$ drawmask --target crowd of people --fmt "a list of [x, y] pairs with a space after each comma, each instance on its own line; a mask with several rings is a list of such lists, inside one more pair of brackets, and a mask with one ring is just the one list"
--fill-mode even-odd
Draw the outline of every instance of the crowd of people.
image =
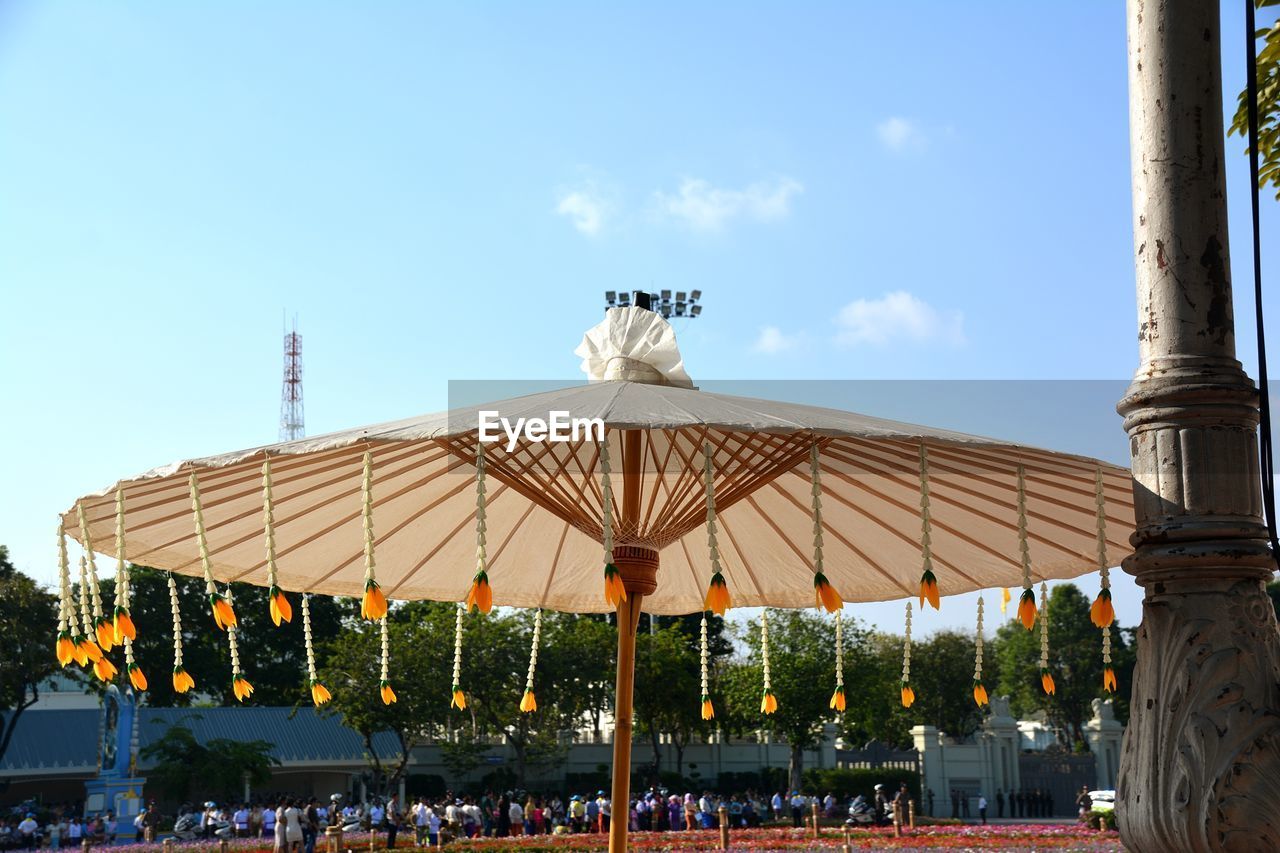
[[[32, 811], [17, 820], [0, 820], [0, 850], [81, 846], [87, 838], [92, 846], [113, 845], [119, 840], [157, 841], [170, 834], [181, 840], [255, 837], [271, 840], [277, 853], [312, 853], [328, 830], [381, 833], [388, 848], [408, 834], [418, 846], [445, 843], [456, 838], [608, 832], [616, 814], [607, 792], [601, 791], [563, 796], [509, 791], [469, 795], [447, 791], [440, 797], [417, 796], [402, 804], [397, 795], [353, 803], [337, 793], [326, 799], [277, 795], [231, 804], [208, 803], [180, 806], [171, 830], [160, 833], [162, 818], [153, 800], [125, 827], [109, 812], [80, 819], [71, 807], [56, 808], [43, 825]], [[764, 795], [754, 791], [725, 796], [711, 791], [678, 793], [655, 787], [632, 799], [625, 816], [632, 831], [686, 831], [718, 828], [722, 812], [731, 827], [747, 828], [777, 821], [801, 827], [815, 808], [828, 819], [861, 813], [879, 825], [893, 821], [895, 813], [905, 815], [909, 795], [905, 783], [894, 791], [876, 784], [873, 801], [860, 796], [847, 803], [828, 793], [821, 797], [793, 790]], [[1000, 818], [1008, 801], [1010, 817], [1033, 817], [1051, 814], [1052, 798], [1038, 791], [1006, 793], [998, 790], [994, 796]], [[958, 790], [951, 793], [953, 815], [968, 818], [968, 797]], [[982, 794], [975, 799], [980, 818], [985, 824], [988, 803]], [[922, 805], [932, 815], [935, 793], [927, 788]]]

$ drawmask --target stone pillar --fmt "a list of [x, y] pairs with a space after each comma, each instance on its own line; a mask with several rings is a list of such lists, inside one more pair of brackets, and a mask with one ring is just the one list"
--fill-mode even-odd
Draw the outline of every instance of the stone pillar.
[[[1129, 721], [1122, 752], [1116, 810], [1124, 844], [1133, 851], [1280, 850], [1280, 645], [1274, 612], [1262, 586], [1274, 572], [1261, 510], [1256, 431], [1258, 416], [1256, 389], [1236, 359], [1225, 198], [1218, 0], [1128, 0], [1130, 120], [1140, 366], [1119, 408], [1130, 438], [1136, 512], [1135, 552], [1123, 566], [1146, 589]], [[1231, 33], [1231, 45], [1239, 44], [1244, 34]]]
[[[917, 725], [911, 728], [913, 744], [919, 755], [921, 771], [921, 794], [928, 813], [928, 803], [927, 790], [933, 789], [936, 803], [949, 802], [949, 784], [943, 760], [942, 743], [942, 736], [935, 726]], [[933, 817], [939, 815], [929, 812]]]

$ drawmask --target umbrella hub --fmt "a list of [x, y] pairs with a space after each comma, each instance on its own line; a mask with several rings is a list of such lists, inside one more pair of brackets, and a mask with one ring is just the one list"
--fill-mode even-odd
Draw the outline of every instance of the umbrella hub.
[[614, 548], [614, 564], [617, 568], [628, 594], [652, 595], [657, 589], [657, 571], [659, 563], [659, 552], [649, 548], [631, 545], [619, 545]]
[[695, 387], [685, 370], [672, 326], [660, 315], [647, 309], [632, 306], [608, 309], [604, 321], [588, 330], [574, 353], [582, 359], [581, 368], [590, 381], [625, 381], [690, 388]]

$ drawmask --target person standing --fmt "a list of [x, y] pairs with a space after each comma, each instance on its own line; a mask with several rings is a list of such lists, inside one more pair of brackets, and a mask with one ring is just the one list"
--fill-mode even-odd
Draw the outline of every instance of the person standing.
[[401, 819], [401, 811], [397, 793], [393, 793], [389, 798], [385, 810], [385, 818], [387, 830], [387, 849], [394, 849], [396, 845], [396, 840]]
[[927, 794], [926, 794], [928, 809], [928, 815], [932, 817], [934, 814], [934, 806], [935, 796], [931, 787], [927, 789]]
[[610, 832], [610, 824], [612, 816], [612, 803], [610, 798], [601, 792], [599, 796], [600, 818], [601, 832], [606, 833]]
[[1002, 819], [1004, 816], [1004, 797], [1000, 788], [998, 788], [995, 795], [995, 799], [997, 807], [997, 817]]
[[234, 828], [234, 833], [236, 838], [245, 838], [249, 836], [249, 830], [250, 812], [246, 804], [242, 803], [234, 812], [232, 816], [232, 821]]
[[960, 795], [958, 789], [952, 788], [950, 792], [952, 805], [951, 814], [951, 819], [959, 819], [960, 815]]
[[792, 794], [790, 801], [792, 820], [794, 828], [799, 828], [803, 826], [803, 813], [806, 802], [806, 798], [796, 789]]
[[83, 826], [77, 818], [73, 816], [69, 821], [67, 837], [69, 847], [76, 849], [80, 848], [83, 835]]
[[290, 851], [297, 850], [303, 842], [302, 813], [293, 799], [288, 799], [282, 811], [279, 822], [283, 825], [285, 849]]
[[1086, 818], [1092, 810], [1092, 799], [1090, 796], [1088, 786], [1084, 785], [1076, 799], [1076, 804], [1078, 809], [1078, 813], [1081, 819]]
[[982, 826], [987, 824], [987, 815], [988, 801], [980, 791], [977, 797], [977, 806]]
[[309, 797], [303, 811], [302, 819], [303, 843], [304, 853], [314, 853], [317, 838], [321, 822], [319, 811], [315, 797]]
[[511, 836], [519, 836], [523, 834], [524, 826], [524, 812], [523, 808], [520, 804], [517, 797], [512, 796], [507, 807], [510, 832]]
[[886, 825], [891, 822], [889, 816], [889, 811], [890, 807], [883, 784], [877, 783], [874, 787], [874, 817], [876, 825]]

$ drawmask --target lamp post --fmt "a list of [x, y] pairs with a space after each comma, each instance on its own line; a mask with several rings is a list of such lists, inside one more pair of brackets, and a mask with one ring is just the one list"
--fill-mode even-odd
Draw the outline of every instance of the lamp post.
[[1263, 586], [1275, 569], [1262, 516], [1257, 438], [1257, 392], [1236, 358], [1225, 197], [1219, 4], [1214, 0], [1127, 0], [1130, 121], [1140, 367], [1119, 408], [1130, 440], [1136, 511], [1135, 552], [1123, 564], [1145, 590], [1128, 729], [1124, 738], [1115, 810], [1124, 844], [1132, 851], [1280, 849], [1280, 644], [1274, 611]]

